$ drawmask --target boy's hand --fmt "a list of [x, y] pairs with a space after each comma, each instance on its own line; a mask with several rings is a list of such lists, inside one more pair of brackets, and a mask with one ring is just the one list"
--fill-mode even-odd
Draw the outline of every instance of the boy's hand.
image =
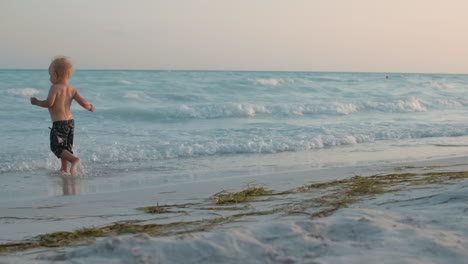
[[94, 112], [95, 108], [93, 104], [89, 104], [87, 109], [92, 112]]
[[38, 100], [36, 97], [31, 97], [30, 100], [32, 105], [36, 105]]

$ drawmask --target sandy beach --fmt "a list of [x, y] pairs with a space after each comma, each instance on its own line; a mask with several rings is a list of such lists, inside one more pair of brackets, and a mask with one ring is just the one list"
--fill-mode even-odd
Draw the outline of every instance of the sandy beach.
[[[0, 202], [1, 263], [302, 263], [468, 263], [467, 199], [468, 181], [466, 156], [447, 159], [438, 159], [407, 163], [399, 163], [320, 169], [274, 174], [239, 177], [186, 184], [177, 184], [122, 192], [53, 197], [31, 201]], [[221, 198], [250, 188], [268, 191], [245, 201], [218, 203]]]
[[468, 264], [468, 51], [467, 18], [468, 1], [214, 1], [26, 1], [0, 1], [0, 251], [0, 264], [342, 264]]

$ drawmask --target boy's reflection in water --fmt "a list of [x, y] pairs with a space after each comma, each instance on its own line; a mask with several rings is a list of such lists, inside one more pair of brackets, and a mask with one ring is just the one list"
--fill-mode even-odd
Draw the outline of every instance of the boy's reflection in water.
[[62, 176], [63, 184], [63, 195], [67, 196], [70, 195], [75, 195], [80, 194], [81, 191], [80, 188], [81, 179], [78, 177], [70, 175], [64, 175]]

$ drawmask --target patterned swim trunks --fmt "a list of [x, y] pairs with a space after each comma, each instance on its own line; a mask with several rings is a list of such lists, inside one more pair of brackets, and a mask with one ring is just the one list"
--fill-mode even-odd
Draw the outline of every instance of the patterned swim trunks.
[[50, 133], [50, 147], [52, 152], [59, 158], [61, 154], [64, 150], [68, 150], [69, 152], [73, 154], [72, 148], [73, 144], [74, 130], [74, 119], [69, 120], [57, 121], [53, 122], [53, 126]]

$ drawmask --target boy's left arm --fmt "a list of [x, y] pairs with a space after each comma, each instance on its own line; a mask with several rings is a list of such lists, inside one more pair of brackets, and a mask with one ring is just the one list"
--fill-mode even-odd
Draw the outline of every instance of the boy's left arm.
[[52, 87], [51, 86], [47, 99], [45, 100], [40, 100], [35, 97], [31, 97], [31, 104], [46, 108], [49, 108], [53, 106], [55, 102], [56, 96], [55, 89]]
[[90, 104], [85, 98], [84, 99], [76, 89], [75, 92], [74, 99], [84, 108], [92, 112], [94, 112], [95, 108], [93, 104]]

